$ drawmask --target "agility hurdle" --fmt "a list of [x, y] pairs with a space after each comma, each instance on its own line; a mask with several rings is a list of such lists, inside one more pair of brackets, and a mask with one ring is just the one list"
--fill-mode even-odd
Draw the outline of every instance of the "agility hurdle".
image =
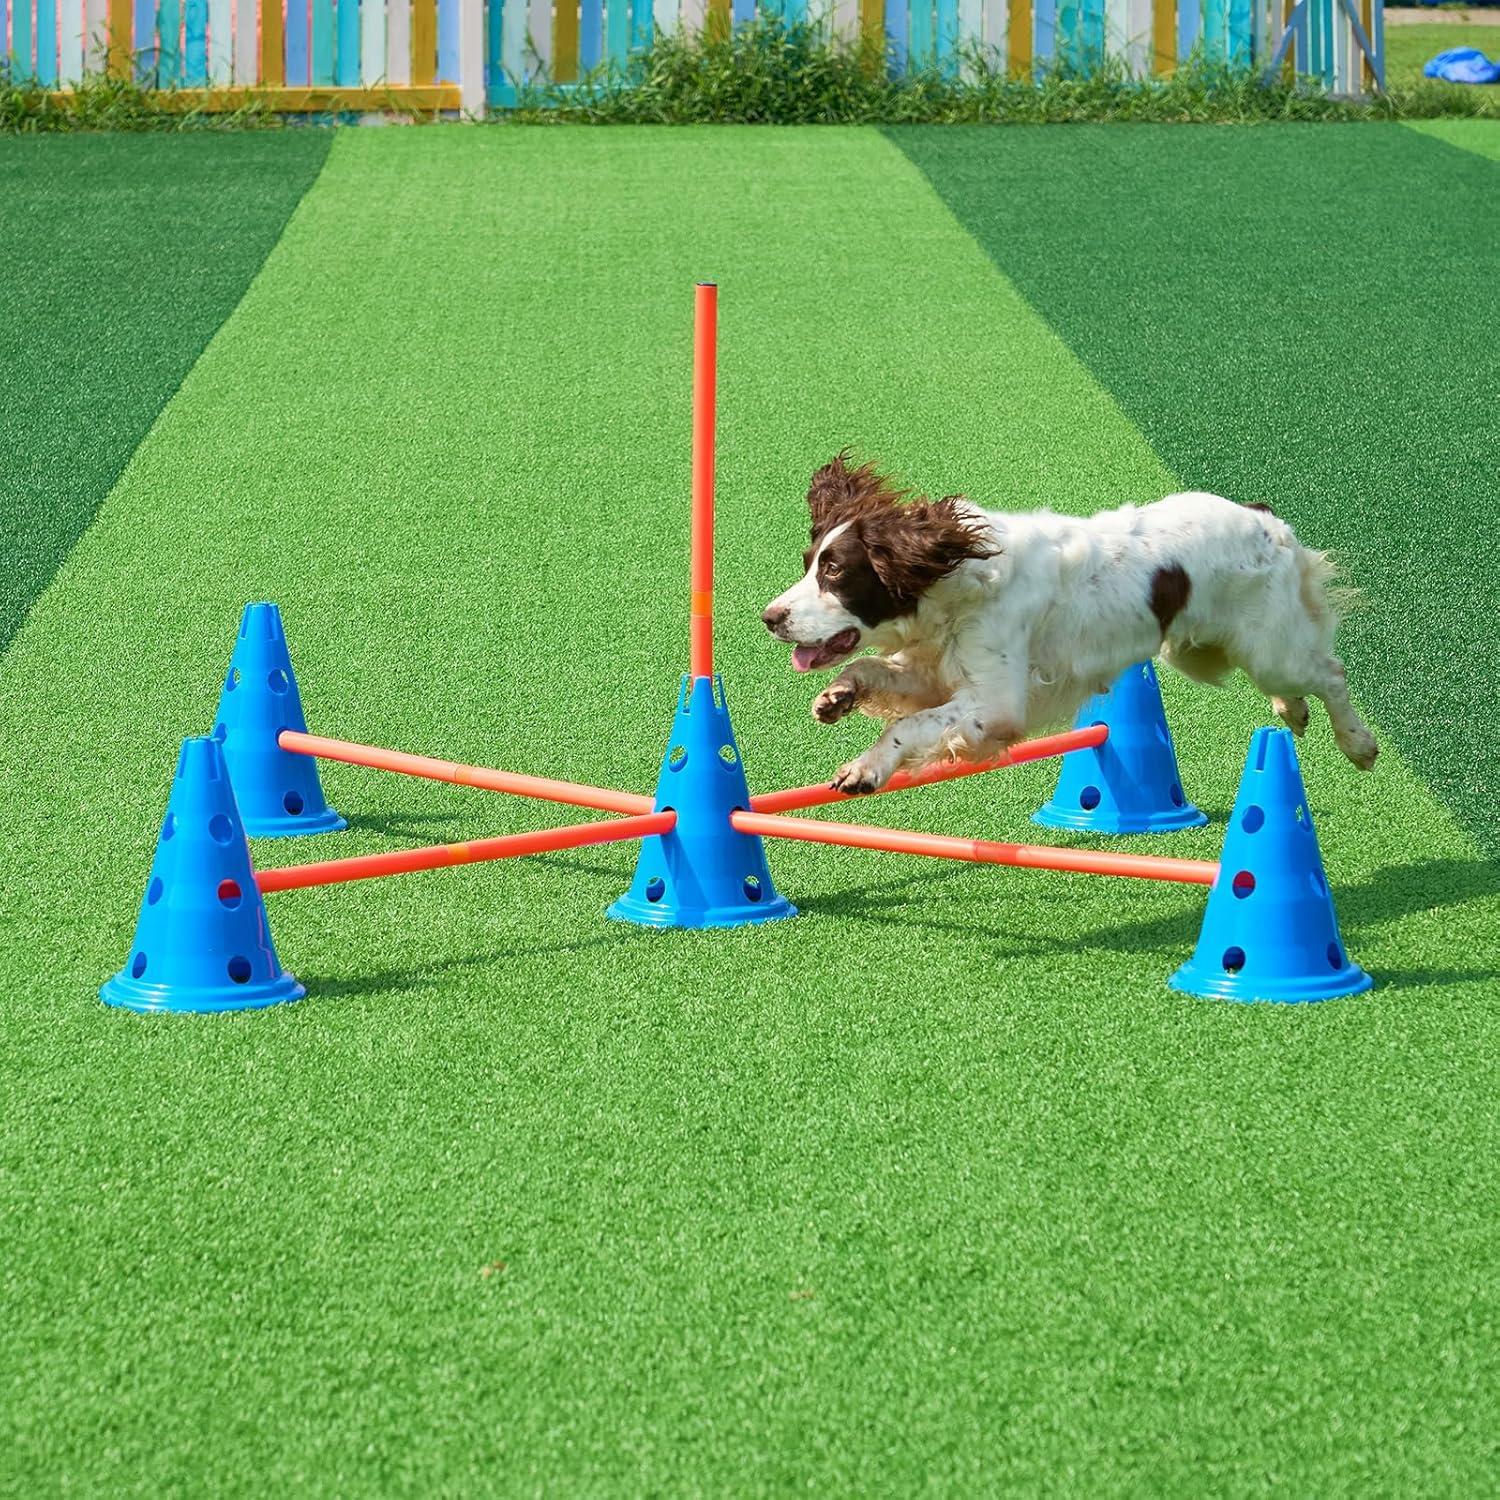
[[[797, 915], [772, 882], [762, 840], [775, 839], [1009, 867], [1206, 886], [1210, 892], [1197, 949], [1168, 982], [1187, 993], [1234, 999], [1312, 1000], [1357, 993], [1372, 982], [1343, 948], [1289, 731], [1263, 729], [1254, 736], [1220, 861], [1023, 844], [792, 817], [787, 814], [854, 799], [824, 783], [750, 795], [722, 681], [714, 672], [714, 514], [717, 288], [706, 282], [696, 288], [688, 589], [688, 658], [654, 796], [457, 762], [309, 734], [279, 612], [269, 602], [246, 606], [211, 735], [184, 741], [127, 965], [100, 989], [106, 1003], [141, 1012], [244, 1010], [301, 998], [305, 988], [281, 967], [272, 943], [263, 898], [281, 892], [613, 843], [640, 842], [632, 885], [607, 910], [610, 917], [648, 927], [719, 928], [762, 923]], [[1207, 819], [1184, 795], [1153, 669], [1148, 663], [1129, 669], [1109, 691], [1086, 704], [1072, 730], [1020, 743], [987, 762], [942, 764], [896, 775], [874, 795], [920, 788], [1047, 758], [1062, 764], [1054, 796], [1033, 818], [1044, 825], [1097, 833], [1146, 833], [1198, 827]], [[254, 870], [247, 839], [336, 831], [346, 822], [325, 800], [316, 768], [320, 759], [613, 814], [598, 821], [469, 841]]]

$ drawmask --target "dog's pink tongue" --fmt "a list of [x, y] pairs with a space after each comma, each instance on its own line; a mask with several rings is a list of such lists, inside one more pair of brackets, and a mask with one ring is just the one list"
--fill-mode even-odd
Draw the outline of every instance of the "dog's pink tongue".
[[821, 651], [821, 647], [802, 645], [797, 645], [792, 654], [792, 665], [797, 672], [803, 673], [811, 671]]

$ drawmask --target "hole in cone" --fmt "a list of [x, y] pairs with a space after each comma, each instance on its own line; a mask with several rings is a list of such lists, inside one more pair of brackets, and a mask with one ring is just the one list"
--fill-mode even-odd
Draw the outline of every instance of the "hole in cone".
[[130, 970], [132, 977], [139, 979], [145, 974], [147, 966], [147, 955], [143, 952], [137, 952], [132, 962]]
[[241, 675], [238, 668], [232, 668], [226, 680], [225, 687], [226, 691], [234, 691], [237, 687], [241, 679]]
[[727, 765], [732, 766], [737, 762], [737, 754], [733, 746], [727, 744], [720, 746], [719, 755], [720, 759]]
[[1242, 818], [1242, 827], [1245, 832], [1253, 834], [1259, 831], [1265, 822], [1265, 814], [1260, 807], [1253, 805], [1247, 808]]
[[1244, 950], [1236, 946], [1226, 949], [1222, 957], [1222, 967], [1231, 975], [1239, 973], [1245, 967], [1246, 957]]
[[288, 691], [290, 683], [288, 675], [284, 670], [277, 668], [268, 674], [267, 683], [272, 692], [282, 695]]
[[1248, 871], [1240, 871], [1233, 876], [1232, 887], [1233, 894], [1238, 898], [1243, 899], [1252, 893], [1256, 887], [1255, 875]]
[[654, 903], [659, 902], [664, 896], [666, 887], [664, 879], [660, 877], [653, 877], [647, 884], [645, 893], [648, 901]]
[[761, 899], [763, 891], [760, 879], [754, 875], [746, 877], [743, 883], [744, 894], [749, 901], [757, 902]]
[[1181, 808], [1185, 805], [1185, 796], [1183, 790], [1179, 784], [1173, 783], [1169, 789], [1169, 797], [1174, 806]]
[[1312, 833], [1312, 824], [1309, 812], [1304, 805], [1299, 804], [1295, 816], [1298, 824], [1305, 832]]
[[304, 809], [304, 800], [300, 793], [294, 790], [286, 793], [283, 799], [283, 805], [287, 813], [294, 816], [299, 815]]
[[1327, 883], [1319, 870], [1314, 870], [1309, 873], [1309, 881], [1314, 897], [1324, 897], [1327, 893]]
[[1336, 970], [1341, 969], [1344, 965], [1344, 957], [1337, 943], [1331, 943], [1327, 950], [1327, 956], [1331, 967]]
[[681, 770], [687, 761], [688, 753], [685, 747], [678, 745], [671, 748], [668, 758], [669, 767], [674, 771]]
[[147, 905], [154, 905], [159, 901], [163, 892], [163, 881], [158, 877], [151, 880], [147, 891]]
[[252, 967], [248, 958], [241, 956], [233, 956], [227, 964], [227, 972], [230, 979], [237, 984], [246, 984], [251, 977]]
[[1086, 810], [1092, 810], [1098, 807], [1101, 800], [1101, 793], [1098, 787], [1086, 786], [1081, 790], [1079, 799], [1081, 807]]
[[167, 813], [162, 826], [160, 838], [164, 841], [169, 841], [175, 834], [177, 821], [175, 814]]
[[226, 879], [218, 885], [217, 894], [218, 899], [222, 905], [231, 910], [239, 908], [242, 898], [242, 892], [238, 883], [232, 879]]
[[222, 845], [226, 845], [230, 843], [233, 837], [234, 825], [227, 815], [221, 813], [214, 815], [210, 821], [208, 830], [214, 841]]

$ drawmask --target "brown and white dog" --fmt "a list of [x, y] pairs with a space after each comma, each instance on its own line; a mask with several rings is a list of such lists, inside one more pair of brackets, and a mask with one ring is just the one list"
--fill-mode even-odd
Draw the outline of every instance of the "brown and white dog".
[[1048, 512], [985, 512], [960, 497], [910, 499], [868, 464], [854, 468], [843, 453], [813, 474], [808, 496], [812, 525], [803, 578], [765, 608], [764, 624], [791, 645], [796, 671], [843, 668], [812, 704], [813, 717], [830, 724], [857, 709], [887, 722], [876, 744], [839, 770], [832, 785], [850, 794], [876, 791], [895, 773], [947, 759], [988, 760], [1023, 738], [1066, 719], [1130, 665], [1157, 655], [1199, 681], [1216, 682], [1238, 666], [1270, 697], [1275, 711], [1299, 735], [1308, 727], [1308, 695], [1325, 702], [1339, 749], [1360, 769], [1370, 769], [1378, 752], [1373, 734], [1351, 706], [1343, 667], [1332, 651], [1336, 619], [1328, 558], [1299, 544], [1290, 527], [1267, 510], [1198, 491], [1076, 519]]

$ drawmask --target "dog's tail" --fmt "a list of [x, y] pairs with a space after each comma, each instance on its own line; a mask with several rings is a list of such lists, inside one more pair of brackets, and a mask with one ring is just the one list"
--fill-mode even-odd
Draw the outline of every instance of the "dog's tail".
[[1337, 559], [1329, 552], [1308, 548], [1298, 543], [1298, 568], [1301, 601], [1310, 618], [1326, 628], [1330, 636], [1342, 617], [1360, 605], [1360, 591], [1342, 579]]

